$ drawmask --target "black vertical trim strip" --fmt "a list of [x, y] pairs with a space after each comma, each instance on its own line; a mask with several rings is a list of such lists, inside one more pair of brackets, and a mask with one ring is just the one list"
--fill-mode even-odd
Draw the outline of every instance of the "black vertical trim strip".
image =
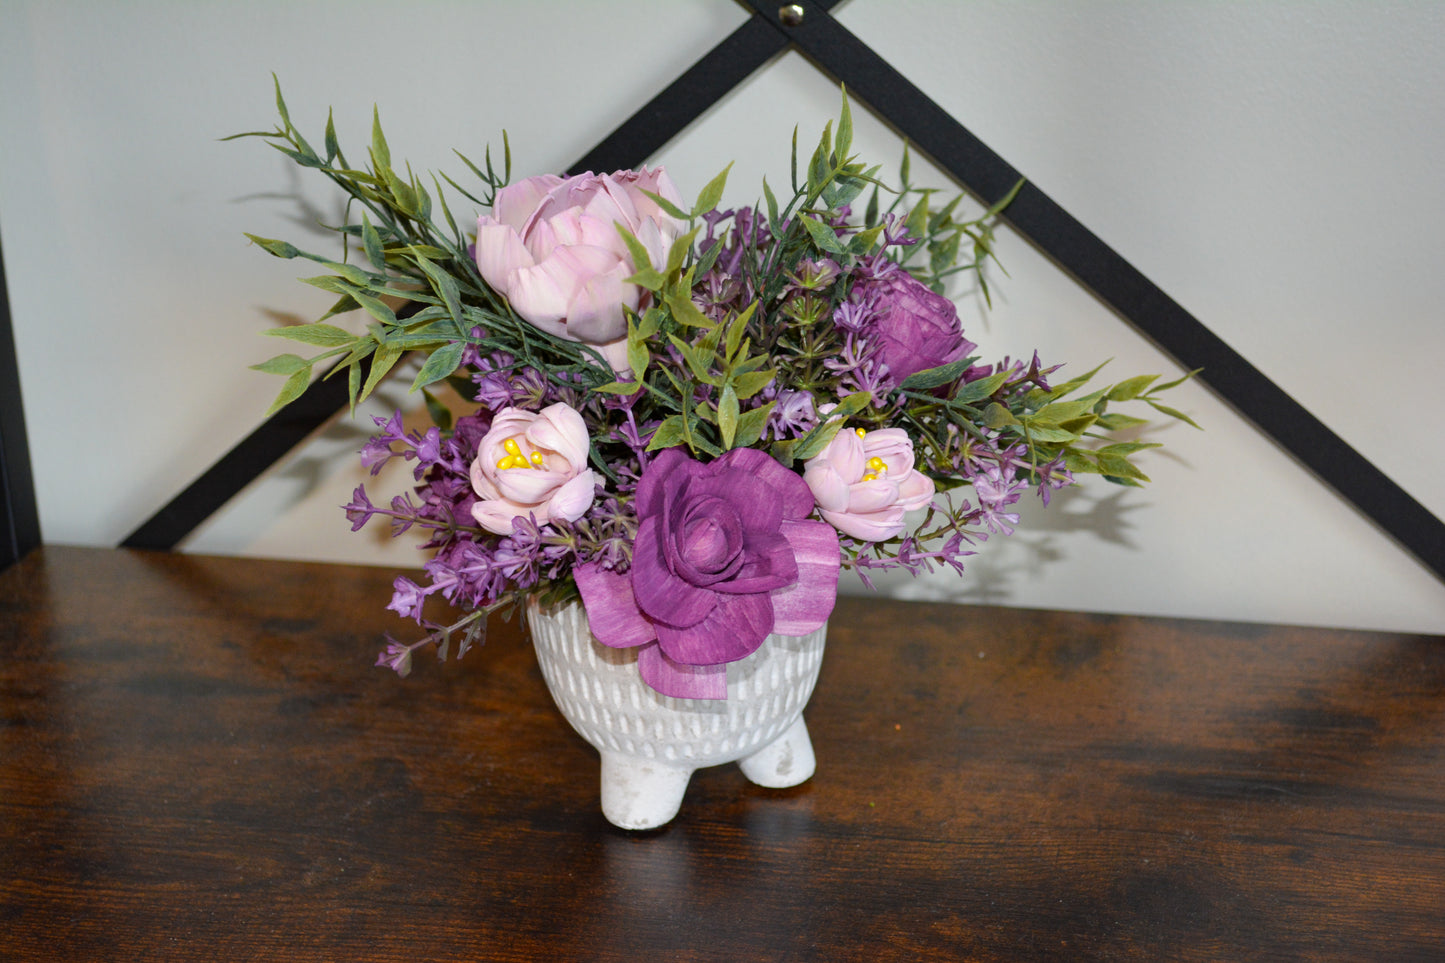
[[[1445, 524], [1030, 182], [1026, 184], [1005, 214], [1009, 223], [1085, 287], [1187, 369], [1204, 368], [1200, 380], [1393, 537], [1438, 576], [1445, 579]], [[863, 101], [987, 205], [1003, 197], [1022, 178], [1020, 174], [816, 3], [802, 2], [806, 15], [796, 27], [781, 24], [769, 3], [743, 0], [816, 64], [846, 86], [851, 97]]]
[[0, 248], [0, 569], [9, 567], [42, 542], [25, 423], [16, 349], [4, 269], [3, 248]]

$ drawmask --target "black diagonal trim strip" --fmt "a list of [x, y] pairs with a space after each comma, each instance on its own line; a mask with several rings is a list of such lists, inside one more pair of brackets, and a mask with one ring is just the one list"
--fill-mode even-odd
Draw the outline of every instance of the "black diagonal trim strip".
[[[569, 174], [589, 171], [606, 172], [638, 166], [770, 59], [788, 48], [790, 40], [772, 28], [765, 17], [755, 14], [589, 152], [568, 168]], [[821, 10], [831, 9], [841, 0], [821, 0], [815, 5]]]
[[127, 537], [121, 547], [169, 550], [252, 481], [350, 403], [346, 378], [339, 374], [333, 378], [317, 380], [295, 401], [280, 410], [229, 451], [190, 485]]
[[[1445, 578], [1445, 524], [1034, 185], [1028, 183], [1007, 210], [1007, 219], [1020, 233], [1187, 369], [1203, 368], [1202, 381], [1389, 534], [1441, 578]], [[986, 204], [1002, 199], [1022, 176], [817, 4], [804, 1], [805, 16], [798, 26], [784, 26], [774, 15], [768, 18], [775, 29], [871, 108]], [[771, 4], [745, 0], [762, 17], [768, 17]]]

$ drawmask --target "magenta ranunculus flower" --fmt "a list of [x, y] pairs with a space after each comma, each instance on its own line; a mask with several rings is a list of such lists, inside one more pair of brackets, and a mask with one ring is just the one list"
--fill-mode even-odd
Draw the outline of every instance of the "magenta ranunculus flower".
[[616, 372], [627, 372], [625, 306], [635, 311], [646, 306], [650, 293], [625, 281], [639, 269], [614, 225], [621, 224], [634, 234], [647, 250], [653, 267], [664, 267], [670, 247], [687, 225], [666, 213], [643, 191], [649, 191], [679, 205], [681, 199], [666, 172], [660, 168], [600, 175], [588, 173], [565, 178], [551, 175], [535, 176], [497, 190], [491, 214], [479, 217], [475, 256], [481, 275], [492, 288], [507, 297], [518, 316], [554, 336], [598, 346]]
[[805, 464], [804, 480], [817, 500], [822, 517], [847, 535], [866, 541], [881, 541], [901, 534], [905, 526], [905, 512], [923, 508], [931, 501], [936, 490], [932, 480], [915, 469], [913, 443], [903, 429], [890, 428], [867, 431], [842, 429], [824, 449]]
[[536, 413], [510, 407], [498, 413], [478, 445], [478, 455], [469, 468], [472, 486], [479, 500], [471, 507], [477, 523], [493, 533], [512, 535], [514, 518], [531, 516], [541, 525], [553, 520], [577, 520], [594, 503], [597, 475], [588, 467], [589, 433], [580, 413], [560, 401]]
[[799, 636], [823, 626], [834, 607], [841, 558], [837, 534], [830, 525], [808, 518], [815, 500], [802, 478], [759, 449], [732, 449], [708, 464], [694, 460], [681, 447], [661, 451], [640, 478], [635, 502], [639, 523], [631, 571], [623, 576], [590, 563], [573, 570], [594, 636], [612, 647], [643, 646], [637, 660], [643, 681], [664, 695], [706, 699], [726, 699], [726, 664], [752, 654], [770, 633]]
[[872, 283], [869, 292], [876, 300], [876, 318], [869, 327], [868, 340], [880, 346], [882, 358], [896, 384], [917, 372], [951, 363], [968, 356], [977, 346], [964, 338], [956, 307], [949, 299], [932, 291], [905, 271], [897, 270]]

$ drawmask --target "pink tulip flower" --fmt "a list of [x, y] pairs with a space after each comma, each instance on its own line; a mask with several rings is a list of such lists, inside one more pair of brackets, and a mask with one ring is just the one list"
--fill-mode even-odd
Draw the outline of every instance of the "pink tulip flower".
[[497, 414], [479, 444], [477, 457], [470, 466], [470, 479], [479, 500], [471, 509], [478, 524], [492, 532], [509, 536], [513, 531], [513, 518], [532, 516], [539, 525], [556, 520], [572, 521], [582, 516], [594, 502], [597, 477], [587, 466], [590, 439], [582, 416], [568, 405], [558, 402], [536, 413], [509, 407]]
[[845, 534], [864, 541], [880, 541], [899, 535], [905, 528], [905, 512], [928, 506], [935, 492], [933, 481], [915, 469], [912, 441], [903, 429], [890, 428], [866, 431], [844, 429], [816, 456], [806, 462], [803, 478], [815, 497], [822, 518]]
[[654, 268], [664, 268], [672, 242], [683, 232], [686, 223], [665, 213], [644, 191], [650, 191], [678, 205], [682, 201], [666, 172], [660, 168], [600, 175], [588, 173], [565, 178], [551, 175], [535, 176], [498, 190], [491, 214], [479, 217], [475, 259], [484, 280], [506, 297], [519, 317], [555, 336], [596, 346], [619, 375], [629, 370], [626, 358], [626, 307], [636, 312], [647, 307], [651, 293], [625, 280], [647, 265], [636, 265], [615, 225], [622, 225], [640, 240]]

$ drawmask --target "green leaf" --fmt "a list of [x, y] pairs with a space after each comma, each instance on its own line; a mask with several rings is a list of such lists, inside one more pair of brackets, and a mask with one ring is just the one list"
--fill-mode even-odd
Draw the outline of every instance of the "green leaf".
[[351, 344], [357, 337], [342, 328], [318, 322], [309, 324], [289, 326], [265, 331], [265, 335], [317, 346], [332, 347]]
[[394, 311], [379, 299], [358, 291], [350, 291], [350, 295], [375, 319], [387, 325], [397, 325], [397, 320]]
[[730, 362], [736, 354], [741, 346], [742, 338], [753, 315], [758, 303], [755, 299], [743, 311], [736, 314], [727, 324], [725, 343], [725, 355]]
[[683, 443], [685, 439], [685, 424], [681, 415], [672, 415], [663, 421], [649, 442], [646, 450], [651, 451], [673, 447]]
[[[699, 194], [690, 216], [696, 217], [716, 209], [721, 200], [732, 164], [731, 162], [707, 184]], [[684, 219], [690, 215], [683, 214]]]
[[995, 430], [1011, 426], [1020, 426], [1018, 419], [1004, 406], [996, 402], [989, 405], [984, 412], [984, 424], [988, 427]]
[[1098, 465], [1101, 473], [1114, 478], [1128, 478], [1148, 482], [1149, 478], [1123, 456], [1102, 451], [1096, 452]]
[[899, 387], [909, 390], [926, 390], [956, 381], [971, 366], [973, 359], [963, 358], [947, 364], [919, 371], [908, 377]]
[[633, 264], [638, 272], [626, 280], [656, 292], [661, 291], [667, 282], [665, 276], [652, 267], [650, 255], [645, 246], [621, 222], [614, 222], [614, 228], [627, 246]]
[[380, 382], [391, 370], [404, 353], [402, 349], [396, 346], [388, 344], [379, 344], [372, 357], [369, 373], [357, 400], [361, 401], [366, 399]]
[[416, 263], [427, 276], [436, 292], [440, 297], [448, 313], [461, 331], [463, 325], [459, 288], [454, 277], [440, 269], [427, 258], [417, 258]]
[[1164, 447], [1160, 443], [1137, 441], [1110, 444], [1097, 450], [1101, 455], [1106, 453], [1125, 456], [1135, 453], [1139, 451]]
[[847, 250], [838, 238], [837, 234], [830, 226], [815, 218], [803, 215], [800, 219], [802, 224], [818, 248], [832, 254], [846, 254]]
[[665, 300], [666, 305], [670, 309], [675, 320], [685, 326], [698, 328], [711, 329], [716, 326], [716, 322], [706, 316], [692, 301], [686, 293], [669, 292]]
[[1154, 381], [1158, 379], [1159, 375], [1140, 375], [1121, 382], [1108, 390], [1107, 396], [1110, 401], [1119, 402], [1131, 400], [1144, 393]]
[[606, 384], [594, 387], [588, 390], [624, 396], [631, 395], [642, 389], [643, 385], [637, 381], [614, 381]]
[[373, 163], [379, 175], [385, 176], [386, 172], [390, 169], [391, 159], [388, 147], [379, 118], [379, 110], [374, 104], [371, 154]]
[[302, 370], [298, 370], [289, 377], [265, 414], [268, 417], [298, 398], [308, 389], [310, 381], [310, 367]]
[[451, 375], [459, 366], [466, 346], [466, 342], [456, 341], [445, 345], [432, 352], [417, 374], [411, 387], [413, 391], [442, 380]]
[[757, 371], [746, 372], [734, 375], [730, 382], [739, 398], [746, 399], [752, 397], [765, 388], [776, 379], [776, 370], [770, 368]]
[[1097, 424], [1102, 428], [1111, 432], [1115, 432], [1147, 424], [1149, 420], [1117, 412], [1107, 412], [1098, 416]]
[[1004, 370], [968, 383], [960, 387], [953, 395], [951, 401], [962, 404], [967, 404], [990, 397], [1004, 385], [1009, 376], [1009, 370]]
[[680, 271], [682, 266], [691, 250], [692, 242], [701, 229], [700, 225], [687, 234], [677, 238], [671, 246], [664, 273], [670, 277], [676, 272]]
[[738, 395], [729, 383], [723, 387], [717, 406], [717, 423], [725, 450], [733, 447], [738, 426], [740, 409]]
[[846, 89], [842, 89], [842, 104], [834, 146], [835, 153], [840, 161], [844, 159], [851, 146], [853, 128], [849, 104]]
[[340, 153], [340, 149], [334, 125], [333, 112], [329, 110], [325, 129], [324, 140], [327, 162], [330, 163], [336, 159]]
[[361, 308], [359, 304], [349, 293], [344, 295], [333, 304], [330, 309], [317, 320], [322, 321], [335, 316], [352, 312]]
[[693, 374], [698, 380], [710, 384], [717, 380], [710, 370], [711, 353], [689, 343], [676, 335], [669, 335], [669, 340], [682, 354]]
[[362, 230], [361, 234], [364, 250], [370, 263], [383, 273], [386, 269], [384, 247], [379, 234], [363, 211], [362, 220]]
[[767, 208], [769, 224], [772, 233], [776, 236], [778, 232], [778, 225], [779, 209], [777, 200], [765, 177], [763, 180], [763, 189], [765, 201]]
[[301, 255], [300, 250], [288, 242], [264, 238], [247, 233], [246, 237], [272, 255], [285, 259], [291, 259]]
[[638, 382], [642, 381], [651, 359], [644, 337], [634, 318], [628, 317], [627, 355], [628, 364], [632, 371], [632, 375]]
[[758, 441], [770, 415], [775, 406], [776, 401], [769, 401], [765, 405], [742, 413], [738, 420], [735, 438], [733, 443], [735, 447], [751, 447]]
[[1152, 408], [1167, 416], [1182, 421], [1199, 430], [1203, 429], [1188, 416], [1174, 408], [1163, 405], [1155, 401], [1151, 398], [1144, 399]]
[[270, 374], [283, 375], [292, 375], [300, 371], [310, 371], [311, 363], [297, 355], [288, 353], [279, 355], [259, 364], [250, 366], [252, 370], [255, 370]]

